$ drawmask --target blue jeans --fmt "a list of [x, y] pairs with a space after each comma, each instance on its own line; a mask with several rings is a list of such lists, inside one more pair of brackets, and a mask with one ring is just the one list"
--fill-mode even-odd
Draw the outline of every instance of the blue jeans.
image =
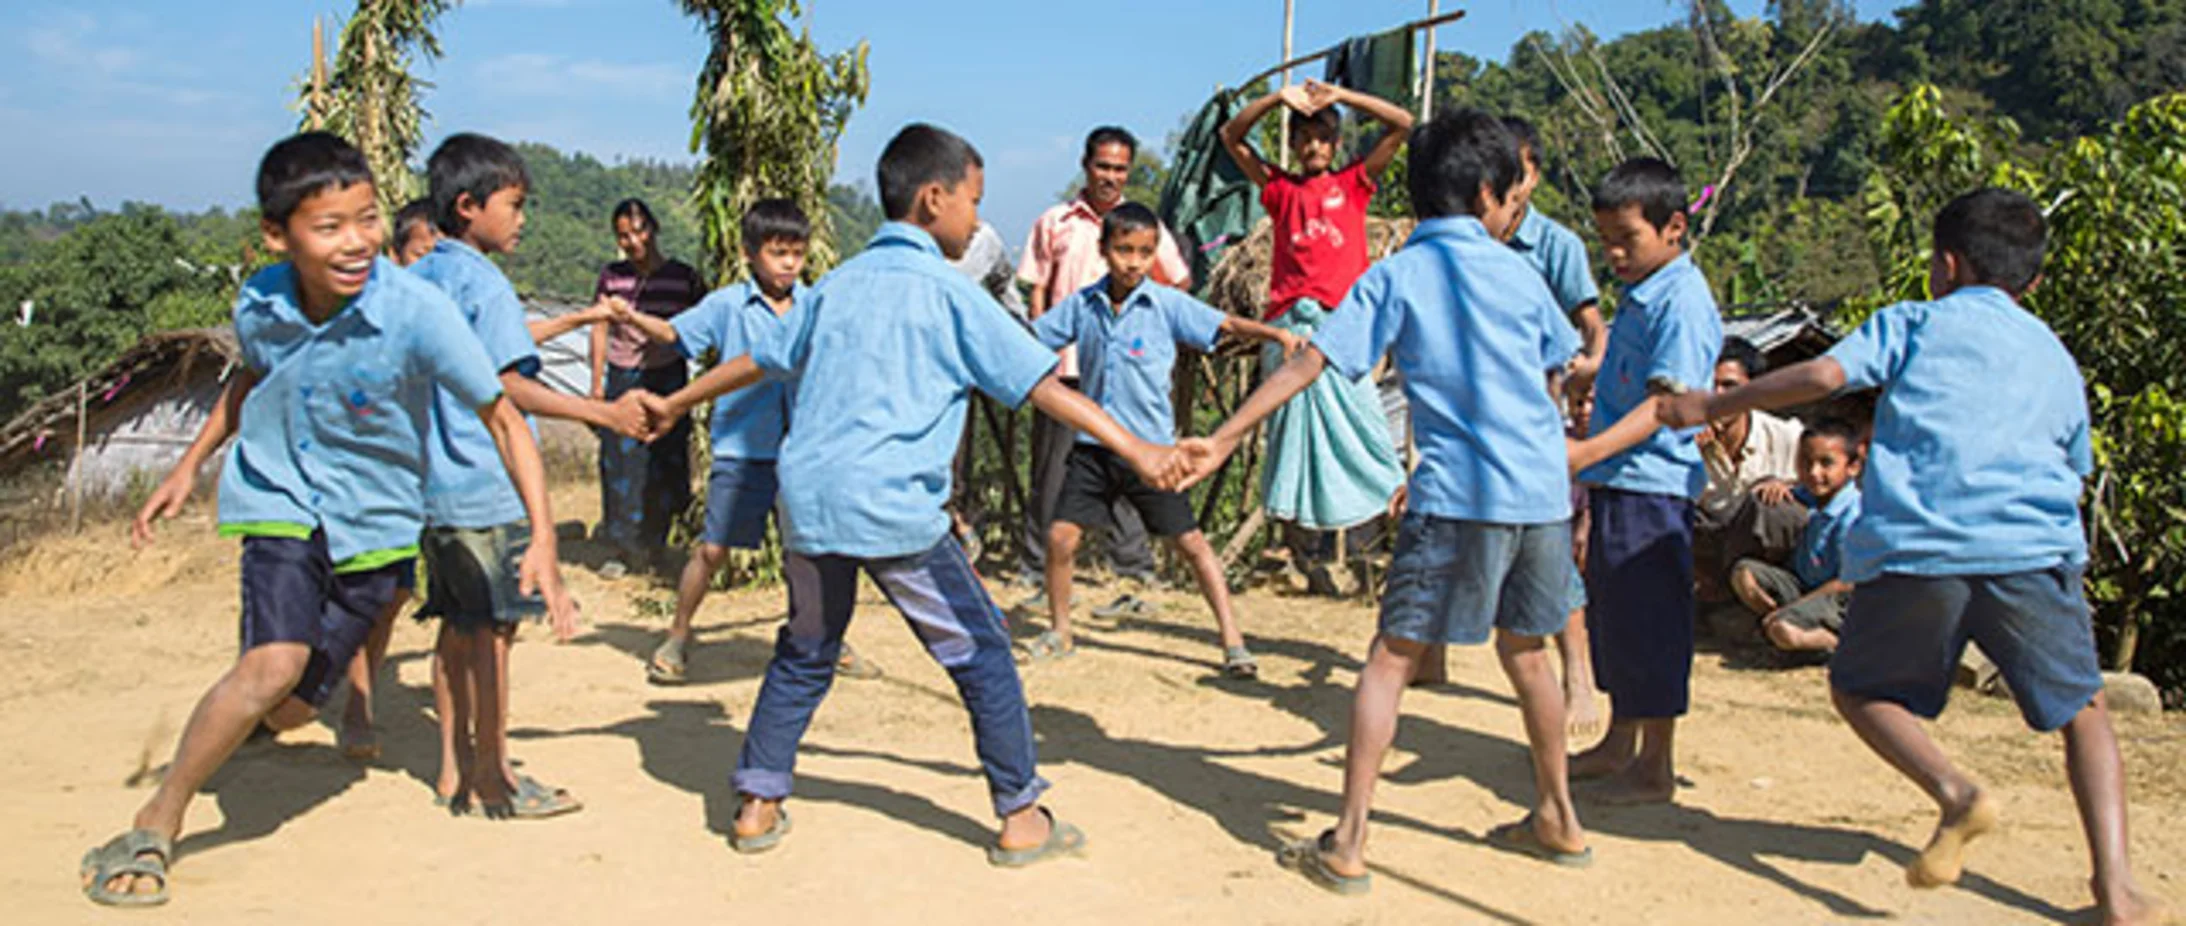
[[[600, 538], [626, 552], [652, 554], [664, 547], [671, 524], [690, 503], [689, 438], [693, 428], [687, 416], [651, 444], [601, 429], [600, 434], [599, 470], [603, 495], [601, 523], [597, 532]], [[664, 396], [684, 387], [689, 375], [682, 361], [650, 369], [608, 367], [603, 385], [606, 400], [613, 401], [637, 387]]]
[[797, 746], [832, 683], [845, 632], [855, 609], [859, 571], [869, 575], [952, 679], [971, 717], [976, 749], [997, 817], [1033, 806], [1050, 784], [1038, 776], [1032, 726], [1003, 618], [953, 537], [946, 536], [924, 553], [888, 559], [785, 553], [783, 575], [788, 588], [790, 617], [779, 633], [731, 783], [737, 792], [768, 800], [782, 800], [791, 794]]

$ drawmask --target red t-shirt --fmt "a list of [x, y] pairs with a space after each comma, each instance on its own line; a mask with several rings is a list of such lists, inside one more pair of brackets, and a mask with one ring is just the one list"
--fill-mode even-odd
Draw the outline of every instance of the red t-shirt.
[[1300, 298], [1310, 298], [1333, 310], [1369, 265], [1366, 228], [1367, 206], [1378, 187], [1359, 161], [1341, 170], [1305, 178], [1269, 167], [1270, 178], [1261, 191], [1261, 202], [1272, 219], [1273, 237], [1267, 321], [1280, 317]]

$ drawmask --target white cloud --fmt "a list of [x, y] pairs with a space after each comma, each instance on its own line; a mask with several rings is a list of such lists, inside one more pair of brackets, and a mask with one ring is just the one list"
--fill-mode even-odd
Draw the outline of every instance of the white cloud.
[[78, 12], [50, 18], [46, 24], [25, 31], [22, 42], [34, 61], [83, 79], [87, 90], [144, 96], [174, 106], [197, 106], [232, 99], [233, 94], [181, 85], [171, 80], [176, 74], [145, 75], [147, 60], [138, 50], [123, 45], [99, 40], [107, 30], [96, 18]]
[[680, 68], [665, 64], [625, 63], [595, 58], [571, 60], [556, 55], [536, 53], [512, 53], [488, 59], [476, 66], [475, 77], [494, 92], [509, 95], [544, 96], [616, 96], [661, 94], [687, 90], [692, 76]]

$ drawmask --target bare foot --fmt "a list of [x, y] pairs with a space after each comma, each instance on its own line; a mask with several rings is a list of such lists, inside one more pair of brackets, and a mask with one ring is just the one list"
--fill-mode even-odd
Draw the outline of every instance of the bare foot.
[[2160, 899], [2133, 890], [2128, 892], [2124, 902], [2113, 904], [2099, 904], [2097, 910], [2099, 921], [2104, 926], [2159, 926], [2170, 921], [2170, 912]]
[[780, 812], [781, 802], [746, 796], [734, 824], [735, 835], [740, 838], [749, 839], [761, 836], [773, 830]]
[[1983, 792], [1977, 791], [1963, 807], [1944, 815], [1927, 845], [1906, 869], [1907, 883], [1916, 888], [1935, 888], [1955, 883], [1962, 875], [1965, 849], [1967, 845], [1996, 826], [1998, 821], [1998, 811], [1994, 802]]
[[1631, 748], [1612, 748], [1606, 741], [1593, 748], [1571, 756], [1568, 765], [1568, 777], [1574, 781], [1604, 779], [1621, 774], [1633, 765], [1635, 758]]
[[1567, 686], [1565, 692], [1567, 737], [1574, 741], [1593, 738], [1601, 732], [1604, 726], [1599, 697], [1591, 685]]
[[1674, 776], [1665, 777], [1642, 769], [1637, 763], [1631, 763], [1619, 772], [1605, 779], [1587, 795], [1598, 803], [1615, 806], [1629, 806], [1671, 803], [1677, 790]]

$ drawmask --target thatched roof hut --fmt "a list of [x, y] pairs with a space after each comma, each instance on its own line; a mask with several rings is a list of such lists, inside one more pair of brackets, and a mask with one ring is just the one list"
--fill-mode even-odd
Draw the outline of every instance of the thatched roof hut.
[[[1199, 298], [1230, 314], [1258, 318], [1263, 315], [1267, 300], [1272, 252], [1271, 222], [1263, 217], [1243, 241], [1227, 249], [1199, 290]], [[1369, 258], [1377, 261], [1399, 248], [1410, 234], [1416, 222], [1409, 219], [1392, 220], [1368, 218]]]
[[66, 462], [75, 453], [79, 397], [85, 408], [85, 449], [74, 465], [88, 497], [122, 493], [141, 472], [157, 479], [191, 441], [214, 406], [227, 379], [242, 358], [232, 330], [226, 326], [161, 332], [149, 335], [76, 385], [41, 400], [0, 428], [0, 475], [14, 474], [41, 461]]

